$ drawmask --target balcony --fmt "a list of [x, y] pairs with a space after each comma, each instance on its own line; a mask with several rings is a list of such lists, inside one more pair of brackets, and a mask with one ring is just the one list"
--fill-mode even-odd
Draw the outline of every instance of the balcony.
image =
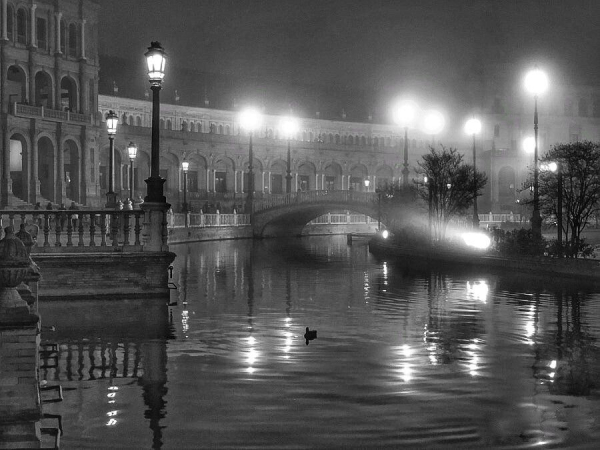
[[77, 113], [66, 111], [55, 110], [43, 107], [32, 106], [15, 102], [12, 105], [12, 111], [14, 116], [28, 118], [32, 118], [39, 117], [47, 120], [59, 122], [68, 122], [80, 124], [91, 124], [91, 115]]

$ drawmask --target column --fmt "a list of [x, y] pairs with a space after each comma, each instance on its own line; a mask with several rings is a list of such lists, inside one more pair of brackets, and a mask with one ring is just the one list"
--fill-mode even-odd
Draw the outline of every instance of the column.
[[270, 194], [272, 191], [272, 186], [271, 182], [272, 182], [271, 172], [269, 170], [267, 177], [268, 175], [268, 193]]
[[7, 0], [2, 0], [2, 39], [4, 40], [8, 40], [7, 27]]
[[295, 173], [294, 175], [294, 179], [293, 192], [298, 192], [298, 173]]
[[206, 171], [206, 191], [209, 192], [210, 192], [210, 169], [207, 168]]
[[86, 59], [85, 48], [85, 29], [86, 19], [82, 19], [81, 24], [81, 59]]
[[89, 148], [86, 135], [87, 133], [86, 127], [82, 127], [81, 144], [82, 151], [81, 154], [79, 172], [79, 199], [72, 199], [77, 201], [83, 204], [87, 204], [87, 198], [88, 194], [87, 189], [87, 181], [90, 174], [88, 168]]
[[57, 154], [56, 161], [56, 174], [55, 197], [54, 201], [58, 204], [62, 203], [66, 195], [64, 183], [64, 154], [62, 146], [62, 123], [58, 122], [56, 132], [56, 150]]
[[31, 38], [30, 36], [31, 42], [31, 47], [36, 47], [37, 49], [36, 32], [36, 13], [35, 13], [37, 6], [36, 4], [32, 4], [31, 7], [31, 21], [30, 19], [31, 25]]
[[265, 178], [266, 172], [263, 171], [262, 174], [261, 178], [262, 180], [261, 192], [265, 193]]
[[212, 192], [215, 192], [216, 190], [216, 169], [213, 169], [212, 172]]
[[61, 28], [62, 12], [57, 12], [56, 14], [55, 12], [56, 22], [56, 40], [55, 38], [56, 46], [55, 53], [58, 54], [62, 54], [61, 47]]
[[234, 170], [234, 193], [237, 193], [238, 191], [238, 170]]
[[30, 129], [31, 151], [31, 156], [30, 160], [31, 164], [31, 190], [33, 199], [32, 200], [33, 202], [37, 202], [40, 195], [40, 183], [38, 170], [39, 168], [38, 160], [39, 156], [38, 149], [38, 143], [35, 137], [36, 133], [36, 129], [33, 119], [32, 124]]

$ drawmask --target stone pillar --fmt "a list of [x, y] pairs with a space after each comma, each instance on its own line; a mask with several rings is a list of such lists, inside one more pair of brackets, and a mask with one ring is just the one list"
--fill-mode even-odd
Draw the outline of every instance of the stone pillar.
[[31, 8], [31, 20], [30, 18], [31, 25], [30, 30], [31, 28], [31, 47], [37, 48], [36, 31], [36, 13], [37, 5], [32, 3]]
[[169, 248], [167, 244], [167, 238], [168, 234], [167, 225], [167, 212], [171, 205], [167, 203], [153, 202], [146, 201], [139, 206], [145, 212], [144, 219], [144, 230], [143, 228], [144, 243], [143, 247], [144, 251], [163, 252], [168, 252]]
[[39, 159], [38, 142], [36, 138], [36, 124], [35, 119], [31, 119], [30, 124], [31, 157], [30, 159], [31, 163], [31, 190], [33, 198], [32, 203], [39, 201], [40, 195], [40, 186], [41, 184], [39, 178]]
[[85, 29], [86, 19], [82, 19], [81, 24], [81, 59], [86, 59], [85, 46], [86, 45], [85, 40]]
[[56, 22], [56, 41], [55, 39], [56, 45], [55, 54], [62, 54], [61, 47], [61, 26], [62, 12], [57, 12], [56, 14], [55, 12]]
[[57, 122], [56, 135], [56, 150], [57, 154], [56, 161], [57, 165], [56, 169], [55, 188], [55, 202], [59, 205], [63, 202], [66, 195], [64, 179], [64, 152], [62, 146], [62, 122]]
[[21, 298], [16, 287], [25, 278], [30, 267], [30, 261], [23, 244], [14, 234], [12, 227], [8, 227], [5, 239], [0, 240], [0, 415], [0, 448], [39, 448], [41, 443], [39, 422], [42, 416], [38, 374], [39, 364], [38, 354], [40, 338], [40, 324], [39, 317], [30, 311], [28, 304]]

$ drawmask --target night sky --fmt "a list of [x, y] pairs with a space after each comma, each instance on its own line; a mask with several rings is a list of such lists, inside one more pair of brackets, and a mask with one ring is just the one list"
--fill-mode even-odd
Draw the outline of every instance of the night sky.
[[100, 54], [140, 60], [151, 40], [159, 40], [169, 54], [170, 69], [184, 68], [242, 78], [269, 80], [284, 84], [304, 84], [368, 91], [374, 102], [382, 102], [397, 93], [411, 91], [443, 102], [465, 89], [464, 80], [484, 65], [494, 64], [509, 77], [517, 77], [535, 62], [547, 68], [554, 77], [570, 83], [600, 85], [600, 32], [600, 0], [244, 0], [101, 0]]

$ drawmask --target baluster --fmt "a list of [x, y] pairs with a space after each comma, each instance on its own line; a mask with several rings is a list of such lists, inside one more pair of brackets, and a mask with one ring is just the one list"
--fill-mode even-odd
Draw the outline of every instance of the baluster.
[[72, 233], [73, 229], [72, 222], [72, 214], [68, 212], [67, 217], [67, 247], [69, 247], [73, 246], [72, 239]]
[[89, 246], [93, 248], [96, 244], [94, 239], [95, 235], [95, 218], [96, 214], [92, 213], [89, 214], [90, 220], [90, 242]]
[[141, 244], [140, 241], [140, 235], [141, 231], [140, 220], [141, 213], [139, 212], [135, 212], [135, 226], [134, 230], [135, 234], [135, 240], [134, 245], [138, 246]]
[[123, 245], [125, 246], [129, 245], [129, 241], [130, 225], [129, 221], [130, 217], [130, 214], [126, 213], [122, 213], [123, 225], [123, 230], [124, 238]]
[[101, 219], [100, 223], [101, 227], [101, 241], [100, 246], [104, 247], [104, 246], [108, 245], [106, 243], [107, 223], [107, 217], [106, 213], [101, 213]]
[[44, 242], [43, 246], [45, 247], [49, 247], [50, 246], [49, 242], [50, 222], [50, 213], [45, 212], [43, 213], [44, 219], [44, 225], [43, 229], [44, 237]]
[[84, 220], [84, 215], [83, 213], [79, 214], [78, 212], [78, 231], [79, 237], [78, 244], [79, 248], [84, 246], [84, 224], [83, 226]]
[[12, 226], [14, 230], [14, 213], [10, 212], [12, 213], [9, 213], [9, 226]]
[[27, 224], [26, 217], [26, 213], [21, 213], [21, 224], [25, 224], [25, 225]]
[[115, 212], [115, 213], [111, 214], [111, 233], [112, 245], [113, 247], [118, 246], [118, 235], [119, 227], [121, 219], [121, 214]]
[[54, 217], [55, 225], [55, 236], [56, 234], [55, 246], [59, 247], [61, 246], [60, 237], [61, 239], [60, 213], [53, 213]]

